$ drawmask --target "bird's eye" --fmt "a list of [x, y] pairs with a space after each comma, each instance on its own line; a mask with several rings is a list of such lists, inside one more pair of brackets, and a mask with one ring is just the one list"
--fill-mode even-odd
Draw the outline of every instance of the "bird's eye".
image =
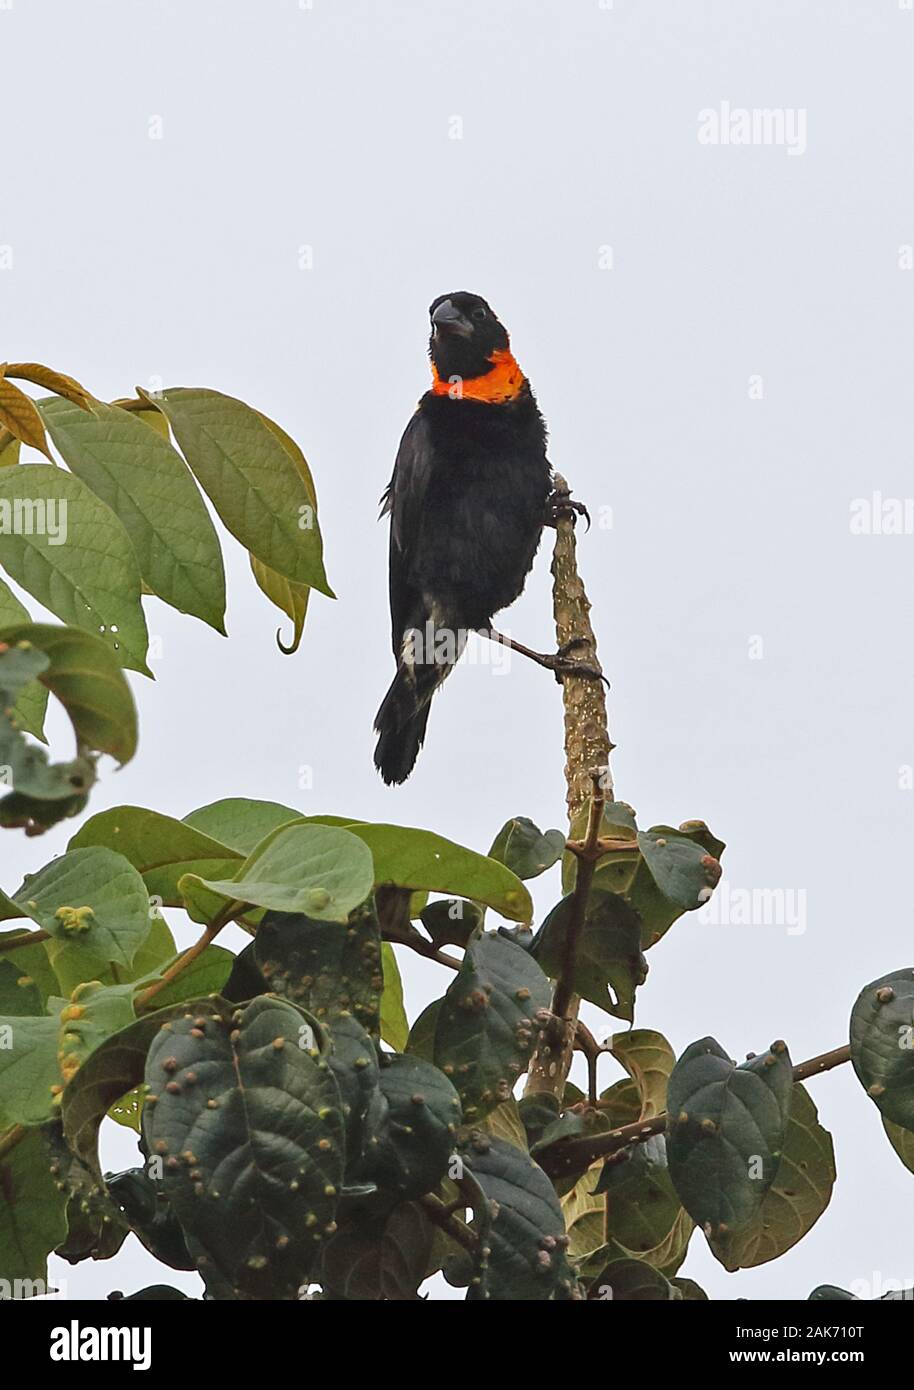
[[479, 307], [472, 310], [472, 318], [477, 321], [483, 321], [486, 317], [486, 309]]

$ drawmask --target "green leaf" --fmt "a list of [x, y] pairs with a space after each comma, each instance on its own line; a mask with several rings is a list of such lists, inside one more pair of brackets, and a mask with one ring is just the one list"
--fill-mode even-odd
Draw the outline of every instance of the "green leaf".
[[465, 947], [473, 934], [483, 925], [485, 911], [479, 904], [463, 899], [438, 899], [425, 905], [418, 915], [436, 949], [449, 944]]
[[233, 879], [206, 879], [194, 874], [184, 875], [181, 884], [189, 880], [223, 896], [281, 912], [300, 913], [321, 921], [345, 921], [349, 913], [367, 898], [372, 888], [372, 857], [357, 837], [339, 828], [310, 824], [292, 824], [270, 833], [246, 859]]
[[195, 810], [185, 817], [183, 822], [241, 855], [248, 855], [273, 831], [286, 824], [302, 819], [301, 812], [274, 802], [253, 800], [248, 798], [227, 798]]
[[[574, 991], [612, 1015], [631, 1021], [634, 1015], [635, 989], [645, 981], [647, 965], [641, 952], [641, 924], [637, 913], [620, 897], [613, 893], [593, 889], [589, 896], [584, 923], [580, 934], [572, 984]], [[564, 945], [572, 910], [573, 895], [568, 895], [559, 902], [546, 919], [535, 942], [534, 952], [543, 970], [553, 978], [558, 978], [563, 965]]]
[[293, 582], [308, 585], [333, 598], [324, 572], [321, 537], [312, 495], [284, 444], [259, 414], [241, 401], [206, 389], [171, 388], [152, 397], [139, 393], [163, 412], [189, 465], [230, 532], [260, 561]]
[[914, 970], [904, 969], [886, 975], [864, 988], [853, 1007], [850, 1026], [851, 1060], [858, 1079], [885, 1118], [907, 1130], [914, 1130]]
[[591, 1300], [634, 1301], [677, 1301], [682, 1298], [682, 1293], [676, 1288], [656, 1269], [641, 1260], [633, 1259], [618, 1259], [610, 1262], [595, 1279], [589, 1296]]
[[383, 981], [383, 990], [380, 1007], [380, 1032], [382, 1040], [399, 1052], [406, 1051], [410, 1030], [403, 999], [403, 987], [396, 955], [390, 942], [381, 942], [381, 954]]
[[604, 817], [604, 834], [625, 842], [599, 859], [594, 878], [594, 887], [619, 894], [638, 912], [642, 923], [642, 947], [647, 949], [659, 941], [672, 924], [686, 911], [697, 909], [707, 901], [721, 874], [718, 857], [725, 847], [701, 821], [686, 822], [678, 831], [668, 826], [656, 826], [645, 832], [636, 831], [632, 808], [614, 802]]
[[148, 894], [164, 906], [179, 907], [184, 904], [177, 884], [184, 873], [215, 878], [230, 876], [241, 865], [243, 857], [241, 853], [181, 821], [136, 806], [119, 806], [89, 818], [69, 842], [70, 850], [95, 845], [115, 849], [129, 861], [142, 877]]
[[308, 1016], [284, 1001], [265, 996], [236, 1011], [228, 1027], [219, 1015], [175, 1019], [170, 1028], [157, 1034], [149, 1050], [145, 1073], [148, 1092], [142, 1127], [149, 1150], [165, 1158], [162, 1189], [184, 1229], [192, 1256], [199, 1250], [205, 1278], [211, 1261], [217, 1278], [227, 1281], [238, 1296], [294, 1299], [327, 1235], [332, 1233], [345, 1160], [339, 1091], [323, 1056], [316, 1021], [311, 1031], [312, 1049], [300, 1046]]
[[4, 427], [0, 427], [0, 468], [19, 465], [20, 460], [21, 442]]
[[[42, 1005], [40, 1012], [45, 1012], [45, 1004], [49, 995], [57, 995], [60, 991], [60, 985], [48, 959], [42, 942], [32, 944], [27, 942], [14, 950], [5, 949], [3, 958], [33, 980], [38, 990]], [[19, 913], [18, 905], [0, 892], [0, 918], [11, 918]], [[23, 923], [9, 931], [0, 931], [0, 945], [15, 937], [22, 937], [31, 927]], [[0, 1012], [17, 1012], [14, 1010], [0, 1010]]]
[[749, 1224], [710, 1243], [712, 1252], [728, 1271], [754, 1267], [779, 1257], [806, 1235], [828, 1206], [836, 1176], [832, 1137], [819, 1123], [815, 1105], [802, 1085], [794, 1084], [784, 1147], [774, 1181]]
[[80, 756], [68, 763], [52, 764], [46, 751], [30, 743], [24, 738], [17, 715], [19, 698], [33, 690], [50, 665], [46, 655], [25, 640], [14, 644], [0, 643], [0, 767], [4, 768], [3, 785], [14, 787], [13, 796], [30, 797], [49, 802], [59, 802], [70, 799], [76, 790], [90, 787], [94, 779], [94, 768], [90, 760]]
[[[37, 1294], [47, 1293], [47, 1257], [66, 1237], [65, 1197], [57, 1189], [49, 1171], [48, 1154], [40, 1131], [32, 1130], [0, 1159], [0, 1268], [4, 1280], [42, 1281], [31, 1291]], [[22, 1288], [16, 1297], [28, 1296], [26, 1289]]]
[[59, 468], [42, 465], [20, 465], [0, 471], [0, 517], [8, 511], [14, 522], [16, 506], [29, 508], [45, 520], [42, 528], [29, 534], [4, 526], [0, 541], [0, 562], [11, 577], [64, 622], [100, 636], [125, 667], [150, 675], [145, 659], [148, 641], [145, 620], [140, 602], [140, 572], [131, 541], [121, 521], [83, 482]]
[[476, 1132], [460, 1150], [468, 1175], [479, 1194], [479, 1202], [474, 1201], [474, 1228], [480, 1234], [483, 1252], [477, 1262], [476, 1279], [471, 1285], [467, 1301], [549, 1301], [571, 1297], [575, 1282], [565, 1254], [567, 1243], [564, 1216], [551, 1182], [533, 1160], [513, 1144]]
[[883, 1124], [887, 1136], [892, 1146], [904, 1165], [914, 1174], [914, 1132], [893, 1123], [883, 1117]]
[[57, 1059], [59, 1017], [9, 1018], [0, 1019], [0, 1127], [21, 1124], [28, 1126], [40, 1124], [52, 1114], [53, 1098], [52, 1087], [60, 1087], [61, 1080]]
[[[14, 723], [20, 730], [44, 741], [43, 729], [48, 697], [48, 689], [35, 679], [20, 690], [14, 706]], [[4, 582], [0, 579], [0, 630], [12, 625], [20, 625], [31, 621], [28, 611]]]
[[41, 993], [33, 978], [18, 964], [12, 958], [0, 957], [0, 1017], [6, 1018], [42, 1015], [45, 1011]]
[[434, 1043], [438, 1017], [443, 1001], [439, 998], [428, 1005], [416, 1019], [410, 1030], [405, 1050], [429, 1062], [433, 1062], [434, 1052]]
[[366, 1150], [366, 1161], [358, 1171], [360, 1179], [376, 1182], [378, 1186], [405, 1199], [412, 1199], [434, 1189], [445, 1175], [461, 1116], [459, 1097], [448, 1078], [438, 1069], [422, 1059], [408, 1054], [384, 1054], [378, 1080], [381, 1106], [369, 1115], [372, 1131]]
[[561, 859], [565, 848], [565, 834], [559, 830], [550, 830], [544, 833], [529, 819], [524, 817], [515, 817], [506, 823], [496, 837], [489, 851], [489, 857], [498, 860], [509, 868], [521, 879], [534, 879]]
[[120, 518], [133, 544], [144, 581], [158, 597], [180, 611], [198, 617], [224, 635], [225, 583], [221, 549], [210, 517], [185, 462], [163, 437], [148, 428], [136, 414], [96, 401], [89, 412], [59, 397], [37, 403], [53, 442], [71, 470]]
[[124, 765], [134, 756], [137, 743], [137, 719], [132, 694], [114, 653], [100, 638], [77, 629], [46, 624], [27, 623], [0, 630], [0, 642], [11, 644], [28, 643], [46, 656], [49, 664], [38, 678], [63, 705], [72, 723], [79, 743], [89, 750], [108, 754]]
[[101, 1178], [97, 1147], [99, 1127], [113, 1105], [137, 1087], [143, 1080], [147, 1054], [152, 1040], [175, 1019], [202, 1008], [208, 1016], [217, 1013], [230, 1020], [232, 1006], [217, 996], [210, 996], [205, 999], [186, 1001], [147, 1014], [109, 1036], [97, 1047], [66, 1087], [62, 1096], [61, 1116], [68, 1145], [97, 1178]]
[[370, 899], [351, 911], [344, 926], [336, 921], [318, 921], [305, 915], [268, 911], [261, 921], [254, 942], [254, 959], [270, 991], [308, 1010], [323, 1023], [331, 1023], [340, 1013], [352, 1014], [367, 1032], [377, 1035], [380, 1022], [380, 1003], [383, 986], [379, 926], [373, 903]]
[[[35, 874], [27, 876], [15, 899], [20, 908], [54, 938], [48, 945], [49, 956], [56, 969], [62, 956], [72, 955], [75, 961], [115, 962], [129, 968], [151, 925], [148, 896], [141, 877], [124, 856], [99, 846], [69, 851]], [[91, 972], [80, 975], [80, 979], [92, 978]]]
[[311, 591], [310, 587], [287, 579], [250, 554], [250, 565], [257, 585], [270, 601], [292, 620], [293, 630], [291, 644], [285, 645], [281, 639], [281, 630], [277, 630], [276, 643], [285, 655], [295, 654], [300, 644]]
[[533, 907], [529, 893], [517, 876], [497, 861], [460, 846], [432, 832], [385, 824], [351, 823], [346, 828], [359, 838], [373, 851], [375, 885], [394, 885], [405, 888], [462, 896], [487, 905], [511, 920], [532, 921]]
[[[221, 993], [228, 980], [236, 958], [232, 952], [212, 943], [204, 949], [175, 979], [167, 984], [155, 997], [156, 1006], [161, 1008], [189, 999]], [[142, 984], [148, 985], [161, 975], [184, 954], [179, 953], [163, 963], [157, 976], [142, 975]]]
[[104, 1039], [126, 1025], [133, 1017], [129, 986], [107, 988], [93, 981], [79, 987], [70, 1000], [53, 1000], [54, 1012], [50, 1016], [0, 1018], [0, 1109], [5, 1123], [30, 1126], [41, 1123], [53, 1113], [55, 1098]]
[[667, 1085], [675, 1063], [675, 1054], [665, 1037], [657, 1031], [633, 1029], [629, 1032], [614, 1034], [609, 1044], [610, 1052], [622, 1065], [636, 1084], [641, 1101], [641, 1112], [635, 1119], [648, 1119], [663, 1113], [667, 1107]]
[[537, 963], [525, 950], [495, 933], [483, 934], [469, 943], [461, 967], [445, 995], [437, 1020], [434, 1047], [434, 1063], [452, 1078], [460, 1096], [466, 1121], [474, 1124], [511, 1095], [518, 1079], [526, 1070], [551, 999], [551, 985]]
[[774, 1043], [771, 1050], [737, 1067], [713, 1038], [706, 1038], [688, 1047], [677, 1062], [669, 1081], [668, 1098], [670, 1117], [667, 1146], [670, 1175], [684, 1207], [712, 1241], [742, 1228], [754, 1219], [776, 1176], [784, 1147], [793, 1087], [792, 1068], [786, 1045]]

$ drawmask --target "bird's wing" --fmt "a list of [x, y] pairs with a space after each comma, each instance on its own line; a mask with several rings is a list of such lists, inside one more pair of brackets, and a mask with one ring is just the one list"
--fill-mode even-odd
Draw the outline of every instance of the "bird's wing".
[[381, 515], [389, 514], [391, 519], [389, 558], [389, 584], [393, 651], [399, 658], [404, 632], [416, 619], [417, 602], [421, 597], [411, 583], [410, 575], [422, 520], [425, 496], [431, 474], [433, 450], [427, 421], [418, 410], [410, 420], [401, 440], [391, 480], [382, 497]]

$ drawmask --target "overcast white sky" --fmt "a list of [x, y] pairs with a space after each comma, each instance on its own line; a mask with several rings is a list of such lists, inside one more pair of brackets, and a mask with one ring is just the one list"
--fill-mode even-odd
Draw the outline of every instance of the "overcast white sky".
[[[131, 676], [142, 719], [136, 760], [96, 788], [92, 810], [129, 801], [179, 816], [215, 798], [237, 794], [431, 828], [482, 850], [509, 815], [563, 825], [561, 693], [547, 673], [519, 661], [501, 678], [484, 664], [461, 668], [437, 700], [418, 770], [402, 790], [385, 789], [372, 770], [371, 718], [389, 679], [385, 528], [374, 520], [401, 431], [426, 382], [427, 305], [436, 294], [461, 287], [485, 294], [504, 320], [551, 428], [551, 456], [598, 520], [579, 545], [610, 695], [617, 791], [647, 824], [703, 817], [730, 844], [723, 863], [731, 890], [777, 890], [784, 908], [781, 924], [710, 925], [685, 917], [652, 954], [635, 1021], [665, 1031], [677, 1050], [710, 1032], [737, 1058], [783, 1035], [797, 1061], [842, 1043], [857, 990], [887, 970], [913, 965], [911, 869], [914, 660], [911, 646], [914, 537], [851, 533], [853, 499], [911, 497], [913, 275], [899, 250], [914, 242], [914, 13], [898, 0], [498, 0], [449, 4], [207, 0], [6, 0], [0, 6], [4, 118], [0, 245], [12, 248], [12, 268], [0, 272], [4, 358], [48, 362], [110, 399], [141, 385], [207, 385], [242, 397], [280, 421], [302, 445], [315, 471], [334, 603], [316, 596], [297, 657], [276, 651], [274, 612], [252, 584], [244, 554], [227, 538], [230, 640], [149, 600], [149, 628], [163, 643], [154, 684]], [[836, 1140], [839, 1178], [832, 1206], [809, 1237], [779, 1262], [727, 1277], [696, 1234], [684, 1270], [716, 1297], [805, 1297], [817, 1283], [914, 1281], [914, 1181], [887, 1146], [876, 1110], [845, 1067], [809, 1088]], [[700, 113], [724, 104], [805, 114], [805, 147], [700, 144]], [[130, 1242], [115, 1262], [69, 1270], [71, 1293], [94, 1296], [169, 1277]], [[531, 645], [551, 644], [547, 552], [506, 625]], [[8, 832], [0, 843], [0, 882], [8, 889], [63, 847], [73, 826], [34, 842]], [[404, 960], [411, 1016], [447, 983], [438, 967]], [[543, 911], [560, 892], [553, 874], [534, 885]], [[122, 1134], [107, 1160], [127, 1167], [132, 1145]]]

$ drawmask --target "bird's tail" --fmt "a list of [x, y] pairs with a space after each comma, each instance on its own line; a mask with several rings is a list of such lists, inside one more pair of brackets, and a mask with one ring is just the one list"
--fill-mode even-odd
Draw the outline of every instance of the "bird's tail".
[[424, 741], [432, 696], [452, 669], [465, 644], [465, 636], [454, 652], [444, 656], [439, 652], [421, 662], [401, 655], [395, 676], [376, 715], [374, 727], [379, 736], [373, 762], [387, 785], [404, 783], [412, 770]]

